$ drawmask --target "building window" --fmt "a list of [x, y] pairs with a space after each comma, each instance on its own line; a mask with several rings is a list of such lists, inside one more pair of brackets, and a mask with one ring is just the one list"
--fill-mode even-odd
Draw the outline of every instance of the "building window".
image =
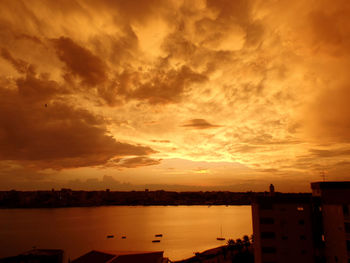
[[302, 219], [301, 218], [298, 222], [299, 225], [304, 225], [305, 223], [306, 222]]
[[300, 206], [298, 206], [297, 209], [297, 211], [304, 211], [304, 207]]
[[348, 222], [344, 223], [345, 232], [348, 233], [350, 233], [350, 223], [346, 223]]
[[287, 220], [285, 219], [281, 219], [280, 223], [281, 227], [285, 227], [287, 224]]
[[349, 216], [349, 209], [348, 205], [343, 205], [343, 212], [344, 216]]
[[271, 203], [261, 203], [259, 206], [260, 209], [263, 210], [272, 210], [273, 208], [273, 204]]
[[275, 239], [275, 233], [273, 232], [261, 232], [261, 238], [264, 239]]
[[262, 247], [262, 253], [268, 254], [269, 253], [273, 253], [271, 254], [276, 253], [276, 248], [274, 247]]
[[346, 240], [346, 244], [347, 250], [348, 251], [350, 252], [350, 240]]
[[274, 224], [274, 219], [273, 218], [263, 217], [264, 218], [260, 218], [260, 224]]

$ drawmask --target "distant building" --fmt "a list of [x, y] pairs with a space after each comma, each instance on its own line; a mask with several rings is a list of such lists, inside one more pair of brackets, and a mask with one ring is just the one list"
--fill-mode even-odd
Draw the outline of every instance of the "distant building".
[[4, 258], [0, 259], [0, 263], [62, 263], [63, 261], [63, 250], [57, 249], [34, 249], [27, 252], [22, 253], [17, 256]]
[[302, 194], [288, 194], [274, 193], [270, 185], [270, 195], [260, 196], [256, 197], [252, 204], [252, 215], [253, 223], [255, 263], [304, 263], [321, 263], [325, 262], [330, 263], [350, 263], [350, 182], [316, 182], [311, 184], [312, 191], [312, 195]]
[[72, 261], [71, 263], [129, 263], [165, 263], [169, 261], [165, 258], [163, 258], [163, 251], [151, 252], [141, 252], [119, 251], [101, 251], [93, 250]]

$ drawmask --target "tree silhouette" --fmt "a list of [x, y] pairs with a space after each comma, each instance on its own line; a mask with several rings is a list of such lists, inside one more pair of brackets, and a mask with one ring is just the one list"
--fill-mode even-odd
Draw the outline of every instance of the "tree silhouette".
[[241, 252], [243, 248], [243, 243], [241, 239], [239, 238], [237, 239], [236, 240], [236, 247], [239, 252]]
[[227, 246], [232, 247], [236, 246], [235, 245], [235, 241], [233, 239], [229, 239], [227, 242]]
[[243, 238], [243, 244], [245, 248], [247, 248], [251, 245], [249, 237], [246, 235], [244, 235]]

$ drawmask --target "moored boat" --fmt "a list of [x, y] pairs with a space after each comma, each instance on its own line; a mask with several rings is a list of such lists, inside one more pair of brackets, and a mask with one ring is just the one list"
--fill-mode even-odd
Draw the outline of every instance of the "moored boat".
[[222, 235], [222, 226], [220, 227], [221, 233], [220, 237], [215, 238], [219, 241], [224, 241], [225, 239]]

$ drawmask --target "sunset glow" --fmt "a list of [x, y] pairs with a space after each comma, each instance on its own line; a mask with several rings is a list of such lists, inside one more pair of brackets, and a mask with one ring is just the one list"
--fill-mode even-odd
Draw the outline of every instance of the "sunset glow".
[[4, 190], [15, 189], [49, 189], [54, 188], [131, 190], [136, 189], [262, 191], [272, 182], [278, 191], [309, 191], [311, 181], [321, 181], [323, 175], [330, 180], [348, 180], [350, 163], [350, 0], [277, 1], [273, 0], [168, 0], [119, 1], [105, 0], [70, 0], [0, 1], [0, 188]]

